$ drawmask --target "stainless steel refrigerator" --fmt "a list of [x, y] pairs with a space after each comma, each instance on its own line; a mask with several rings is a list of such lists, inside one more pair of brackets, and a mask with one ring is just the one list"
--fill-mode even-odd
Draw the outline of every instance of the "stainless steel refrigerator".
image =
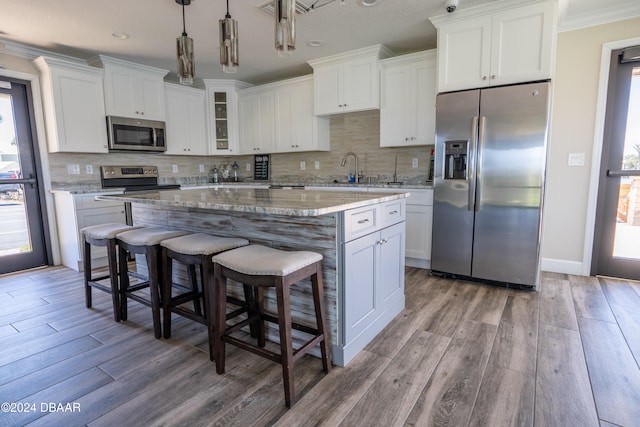
[[536, 288], [539, 282], [541, 225], [550, 97], [550, 83], [542, 82], [441, 94], [437, 95], [434, 194], [431, 268], [433, 274], [443, 275]]

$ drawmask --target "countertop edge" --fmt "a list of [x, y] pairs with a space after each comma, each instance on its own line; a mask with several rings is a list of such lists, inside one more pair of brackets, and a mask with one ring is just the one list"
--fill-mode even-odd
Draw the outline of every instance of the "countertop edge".
[[[162, 200], [146, 198], [142, 195], [106, 194], [96, 196], [96, 200], [106, 200], [145, 204], [168, 207], [176, 207], [197, 209], [231, 211], [250, 213], [257, 213], [290, 216], [319, 216], [348, 210], [374, 204], [405, 198], [409, 196], [411, 192], [400, 191], [396, 193], [354, 192], [342, 192], [336, 191], [337, 198], [341, 194], [346, 200], [353, 199], [355, 195], [363, 196], [371, 196], [359, 200], [347, 201], [343, 203], [331, 204], [325, 207], [303, 208], [252, 205], [221, 202], [201, 202], [174, 200]], [[323, 191], [321, 190], [297, 190], [306, 192]], [[270, 191], [281, 192], [282, 190], [266, 190]], [[182, 192], [187, 190], [176, 190]], [[285, 191], [296, 191], [294, 190], [284, 190]]]

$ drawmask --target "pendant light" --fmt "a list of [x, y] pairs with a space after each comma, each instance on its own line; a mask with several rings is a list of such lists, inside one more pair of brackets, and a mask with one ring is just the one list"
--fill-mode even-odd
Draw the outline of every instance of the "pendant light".
[[237, 21], [231, 18], [229, 11], [229, 0], [227, 0], [227, 12], [224, 19], [219, 20], [220, 38], [220, 62], [225, 73], [233, 73], [237, 72], [239, 54], [238, 53], [238, 28]]
[[291, 56], [295, 47], [295, 0], [274, 0], [275, 22], [275, 46], [279, 56], [284, 57]]
[[195, 73], [194, 60], [194, 46], [193, 39], [189, 37], [186, 32], [185, 17], [185, 6], [190, 5], [191, 0], [175, 0], [177, 4], [182, 5], [183, 27], [183, 32], [177, 39], [177, 74], [181, 84], [192, 85]]

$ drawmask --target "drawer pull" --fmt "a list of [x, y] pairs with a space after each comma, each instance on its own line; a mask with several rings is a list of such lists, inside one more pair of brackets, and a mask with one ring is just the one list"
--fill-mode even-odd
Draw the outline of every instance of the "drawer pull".
[[369, 222], [369, 221], [368, 217], [367, 219], [363, 219], [358, 221], [358, 224], [363, 224]]
[[400, 213], [396, 210], [395, 210], [393, 211], [392, 211], [388, 214], [393, 215]]

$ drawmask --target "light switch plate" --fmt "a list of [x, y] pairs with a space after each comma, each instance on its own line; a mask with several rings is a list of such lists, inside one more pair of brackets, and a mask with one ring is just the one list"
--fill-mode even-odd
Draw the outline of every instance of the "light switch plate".
[[246, 163], [246, 171], [251, 171], [251, 165], [250, 163]]
[[585, 164], [585, 153], [569, 153], [568, 158], [568, 166], [572, 167], [577, 166], [584, 166]]
[[172, 167], [172, 172], [174, 173], [178, 173], [179, 171], [178, 165], [177, 164], [173, 164]]
[[301, 161], [300, 164], [300, 170], [305, 170], [306, 168], [306, 163], [305, 161]]
[[80, 174], [80, 165], [78, 164], [68, 164], [67, 166], [68, 174], [75, 175]]
[[315, 161], [314, 166], [314, 167], [316, 170], [320, 169], [320, 163], [319, 161]]
[[91, 164], [87, 164], [89, 165], [86, 165], [86, 174], [88, 175], [92, 175], [94, 172], [93, 166]]
[[205, 168], [203, 164], [200, 164], [199, 167], [199, 172], [201, 173], [205, 172]]
[[412, 168], [418, 168], [418, 158], [413, 158], [412, 161]]

